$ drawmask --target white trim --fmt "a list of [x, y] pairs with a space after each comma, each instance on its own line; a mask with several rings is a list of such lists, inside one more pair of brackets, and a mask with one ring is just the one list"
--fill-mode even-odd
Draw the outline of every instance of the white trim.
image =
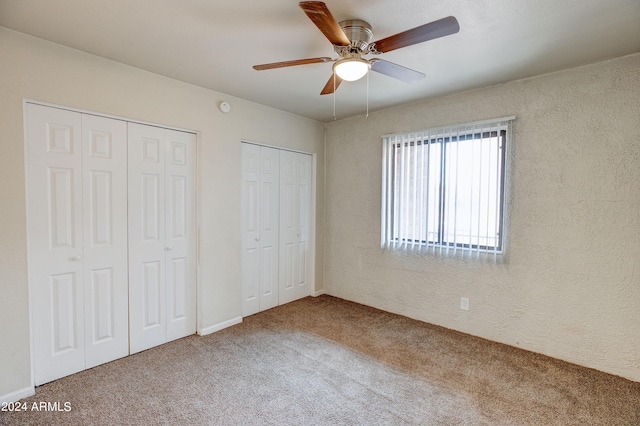
[[516, 116], [509, 116], [506, 117], [490, 119], [467, 123], [455, 124], [426, 129], [412, 131], [408, 131], [382, 135], [382, 138], [406, 136], [429, 131], [433, 132], [437, 132], [446, 130], [454, 128], [460, 128], [467, 127], [478, 126], [486, 124], [490, 124], [508, 122], [516, 119]]
[[208, 327], [203, 328], [199, 328], [197, 333], [201, 336], [203, 336], [219, 331], [237, 324], [242, 323], [243, 317], [239, 316]]
[[252, 141], [245, 139], [241, 139], [240, 142], [243, 143], [259, 146], [271, 148], [298, 153], [309, 155], [315, 155], [315, 153], [286, 147], [258, 142]]
[[164, 124], [151, 122], [103, 113], [95, 111], [72, 107], [55, 104], [42, 101], [24, 98], [25, 107], [27, 103], [70, 111], [85, 114], [118, 120], [161, 128], [195, 134], [200, 133], [194, 130], [171, 126]]
[[201, 159], [201, 132], [196, 132], [196, 151], [195, 166], [196, 204], [196, 330], [200, 330], [203, 316], [203, 280], [201, 266], [202, 218], [202, 185], [201, 172], [202, 168]]
[[7, 403], [19, 401], [21, 399], [31, 396], [35, 394], [35, 388], [32, 386], [31, 386], [0, 396], [0, 403]]
[[33, 289], [31, 267], [34, 266], [29, 264], [29, 259], [31, 259], [30, 247], [29, 223], [29, 183], [28, 144], [27, 100], [23, 99], [23, 133], [24, 155], [25, 209], [26, 207], [25, 216], [26, 245], [27, 253], [27, 284], [29, 307], [28, 306], [29, 328], [29, 352], [30, 374], [30, 379], [31, 387], [35, 389], [35, 371], [34, 352], [34, 338], [33, 304]]
[[311, 173], [311, 191], [310, 198], [311, 196], [309, 212], [311, 216], [309, 222], [310, 235], [309, 238], [309, 254], [311, 261], [309, 266], [310, 270], [309, 273], [308, 294], [312, 294], [315, 288], [316, 268], [316, 216], [317, 202], [316, 204], [317, 196], [317, 154], [311, 154], [311, 164], [312, 168]]
[[322, 290], [315, 291], [311, 293], [312, 298], [313, 297], [317, 297], [325, 294], [325, 290], [324, 289], [320, 289]]

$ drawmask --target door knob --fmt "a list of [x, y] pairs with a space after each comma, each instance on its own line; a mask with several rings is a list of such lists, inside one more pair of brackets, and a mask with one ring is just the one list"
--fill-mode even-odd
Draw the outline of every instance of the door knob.
[[255, 237], [255, 241], [259, 241], [261, 239], [259, 237]]
[[173, 247], [169, 245], [164, 248], [166, 249], [164, 250], [169, 251], [173, 249]]
[[79, 261], [81, 260], [81, 256], [79, 255], [75, 256], [70, 259], [73, 261]]

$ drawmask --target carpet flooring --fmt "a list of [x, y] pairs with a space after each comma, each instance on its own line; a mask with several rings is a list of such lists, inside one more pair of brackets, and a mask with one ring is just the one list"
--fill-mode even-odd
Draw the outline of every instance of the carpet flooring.
[[[29, 409], [24, 412], [0, 412], [0, 424], [5, 425], [324, 425], [640, 425], [640, 383], [607, 374], [328, 296], [307, 298], [245, 318], [243, 323], [204, 337], [190, 336], [38, 387], [34, 396], [22, 400]], [[44, 402], [60, 411], [36, 411], [31, 408]]]

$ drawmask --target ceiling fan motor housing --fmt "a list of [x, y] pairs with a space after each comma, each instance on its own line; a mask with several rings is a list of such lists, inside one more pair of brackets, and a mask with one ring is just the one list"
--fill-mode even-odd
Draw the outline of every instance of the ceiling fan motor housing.
[[360, 52], [365, 52], [369, 43], [373, 35], [372, 26], [368, 23], [361, 20], [353, 19], [351, 20], [345, 20], [340, 22], [339, 24], [346, 36], [351, 42], [351, 48], [355, 48]]

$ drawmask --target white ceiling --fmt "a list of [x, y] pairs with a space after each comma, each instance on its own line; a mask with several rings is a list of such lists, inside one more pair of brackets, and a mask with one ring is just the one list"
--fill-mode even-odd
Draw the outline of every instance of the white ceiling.
[[[0, 25], [15, 30], [196, 85], [322, 121], [331, 121], [334, 97], [318, 95], [331, 75], [331, 63], [325, 63], [263, 71], [254, 71], [251, 65], [280, 61], [325, 56], [336, 57], [331, 45], [293, 0], [0, 0]], [[456, 17], [460, 25], [460, 33], [383, 54], [381, 58], [425, 73], [427, 77], [416, 84], [408, 84], [377, 73], [371, 73], [369, 83], [369, 109], [378, 110], [432, 96], [472, 89], [577, 66], [640, 51], [640, 0], [325, 0], [336, 21], [358, 18], [368, 21], [374, 28], [373, 41], [451, 15]], [[364, 114], [366, 107], [366, 79], [351, 83], [345, 81], [336, 92], [337, 118]]]

